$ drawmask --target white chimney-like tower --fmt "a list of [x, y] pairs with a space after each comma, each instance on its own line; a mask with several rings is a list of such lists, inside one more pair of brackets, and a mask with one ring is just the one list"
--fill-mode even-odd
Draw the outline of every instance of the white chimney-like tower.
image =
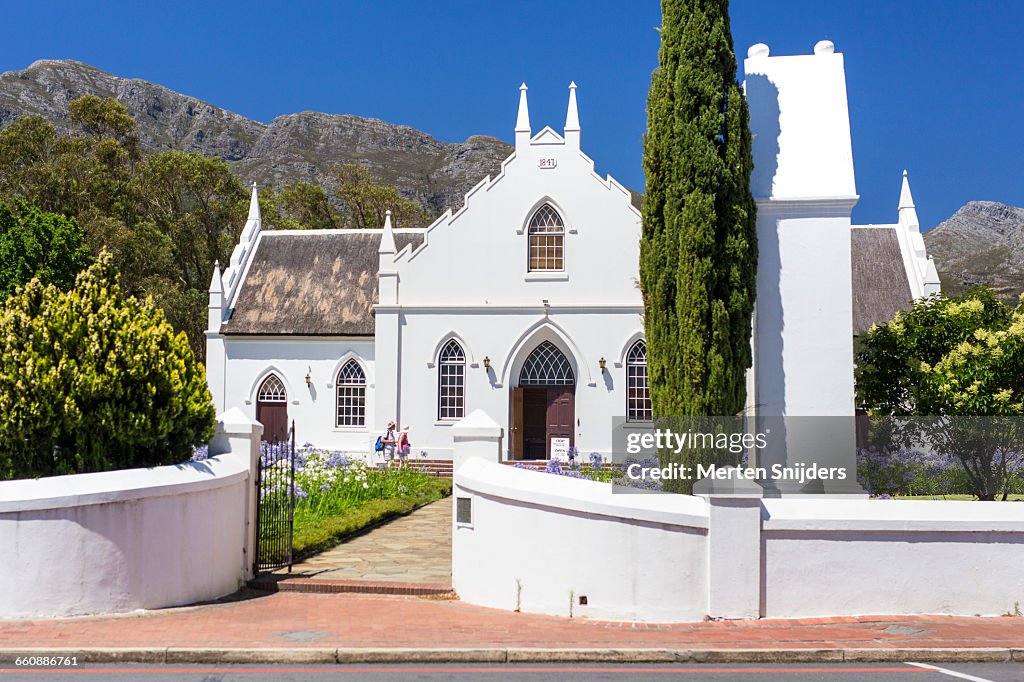
[[[811, 55], [771, 57], [766, 44], [751, 46], [744, 64], [753, 143], [754, 169], [750, 184], [757, 206], [758, 266], [753, 378], [757, 416], [786, 416], [785, 451], [766, 452], [760, 466], [769, 466], [788, 456], [789, 466], [796, 462], [830, 464], [822, 459], [841, 457], [854, 481], [826, 482], [825, 491], [859, 493], [856, 478], [854, 412], [851, 234], [851, 211], [857, 202], [843, 55], [835, 52], [831, 41], [820, 41]], [[830, 424], [830, 454], [807, 443], [815, 424]], [[797, 491], [780, 484], [775, 494]], [[794, 417], [819, 418], [798, 421]]]

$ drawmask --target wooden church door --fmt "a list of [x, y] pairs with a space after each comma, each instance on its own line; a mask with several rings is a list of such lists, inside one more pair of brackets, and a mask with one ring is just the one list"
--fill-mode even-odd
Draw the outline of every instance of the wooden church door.
[[551, 456], [551, 443], [554, 438], [568, 438], [570, 446], [574, 445], [575, 424], [575, 386], [570, 386], [547, 387], [546, 433], [547, 457]]
[[272, 374], [265, 379], [258, 392], [256, 418], [264, 427], [262, 440], [269, 442], [280, 442], [288, 439], [287, 395], [282, 382], [276, 375]]

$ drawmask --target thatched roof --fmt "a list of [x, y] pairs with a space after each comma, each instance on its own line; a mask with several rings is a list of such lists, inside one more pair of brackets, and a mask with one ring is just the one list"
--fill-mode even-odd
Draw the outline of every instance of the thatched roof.
[[[378, 291], [378, 250], [381, 238], [381, 230], [346, 230], [327, 232], [269, 232], [263, 234], [241, 287], [231, 317], [222, 329], [225, 334], [250, 335], [373, 336], [375, 328], [372, 306], [376, 303]], [[416, 246], [423, 242], [422, 232], [409, 233], [395, 231], [395, 241], [399, 251], [411, 242]]]
[[909, 309], [912, 299], [908, 277], [903, 262], [895, 228], [853, 227], [852, 233], [853, 330], [855, 335], [861, 335], [874, 324], [882, 324], [892, 320], [897, 311]]

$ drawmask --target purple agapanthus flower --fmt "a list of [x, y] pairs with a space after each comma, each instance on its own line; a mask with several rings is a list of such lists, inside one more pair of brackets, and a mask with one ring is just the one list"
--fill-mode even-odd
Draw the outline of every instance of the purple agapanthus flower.
[[326, 460], [325, 465], [329, 468], [347, 468], [351, 461], [341, 453], [336, 451], [332, 453], [330, 457]]

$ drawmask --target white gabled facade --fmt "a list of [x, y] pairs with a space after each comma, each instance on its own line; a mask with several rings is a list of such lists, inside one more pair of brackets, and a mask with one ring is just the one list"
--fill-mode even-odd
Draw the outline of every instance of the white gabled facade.
[[[394, 415], [413, 426], [417, 440], [436, 450], [449, 451], [451, 420], [439, 419], [437, 394], [439, 383], [438, 352], [447, 339], [457, 339], [466, 353], [466, 401], [468, 409], [482, 409], [501, 424], [509, 424], [511, 388], [518, 386], [523, 365], [530, 353], [545, 340], [555, 345], [567, 358], [575, 377], [575, 442], [582, 452], [610, 452], [611, 417], [626, 414], [624, 355], [631, 343], [642, 336], [642, 299], [637, 285], [641, 214], [631, 205], [629, 192], [613, 179], [596, 175], [593, 162], [581, 151], [576, 95], [572, 84], [564, 135], [546, 127], [534, 135], [530, 131], [525, 84], [522, 88], [514, 154], [505, 161], [499, 176], [485, 179], [466, 195], [465, 205], [454, 214], [448, 212], [427, 228], [423, 245], [406, 249], [381, 268], [381, 302], [376, 306], [378, 357], [378, 413]], [[529, 223], [543, 206], [553, 207], [564, 224], [564, 265], [561, 270], [536, 272], [529, 268]]]
[[[521, 89], [514, 150], [495, 178], [487, 177], [467, 193], [461, 209], [447, 212], [422, 231], [421, 238], [398, 249], [390, 216], [379, 234], [377, 298], [372, 337], [233, 336], [222, 328], [245, 285], [246, 271], [257, 249], [267, 248], [255, 198], [245, 230], [223, 277], [217, 271], [211, 290], [208, 366], [209, 383], [219, 410], [237, 406], [256, 419], [259, 387], [271, 372], [279, 376], [287, 387], [289, 419], [295, 418], [299, 441], [364, 453], [390, 419], [410, 426], [414, 452], [426, 451], [431, 458], [450, 458], [454, 417], [480, 408], [505, 428], [505, 453], [510, 456], [516, 430], [524, 428], [522, 415], [513, 423], [511, 399], [529, 355], [547, 341], [563, 355], [571, 372], [571, 434], [566, 434], [581, 453], [611, 452], [611, 418], [626, 415], [626, 355], [643, 336], [642, 299], [638, 284], [640, 213], [632, 204], [630, 192], [612, 178], [597, 175], [593, 161], [582, 152], [575, 83], [570, 85], [565, 128], [560, 134], [549, 127], [532, 133], [525, 84]], [[364, 427], [338, 428], [338, 373], [349, 359], [357, 360], [366, 375]], [[462, 350], [463, 408], [443, 414], [439, 400], [443, 351], [453, 339]], [[536, 249], [533, 268], [530, 262], [531, 219], [541, 210], [553, 210], [562, 223], [560, 263]]]

